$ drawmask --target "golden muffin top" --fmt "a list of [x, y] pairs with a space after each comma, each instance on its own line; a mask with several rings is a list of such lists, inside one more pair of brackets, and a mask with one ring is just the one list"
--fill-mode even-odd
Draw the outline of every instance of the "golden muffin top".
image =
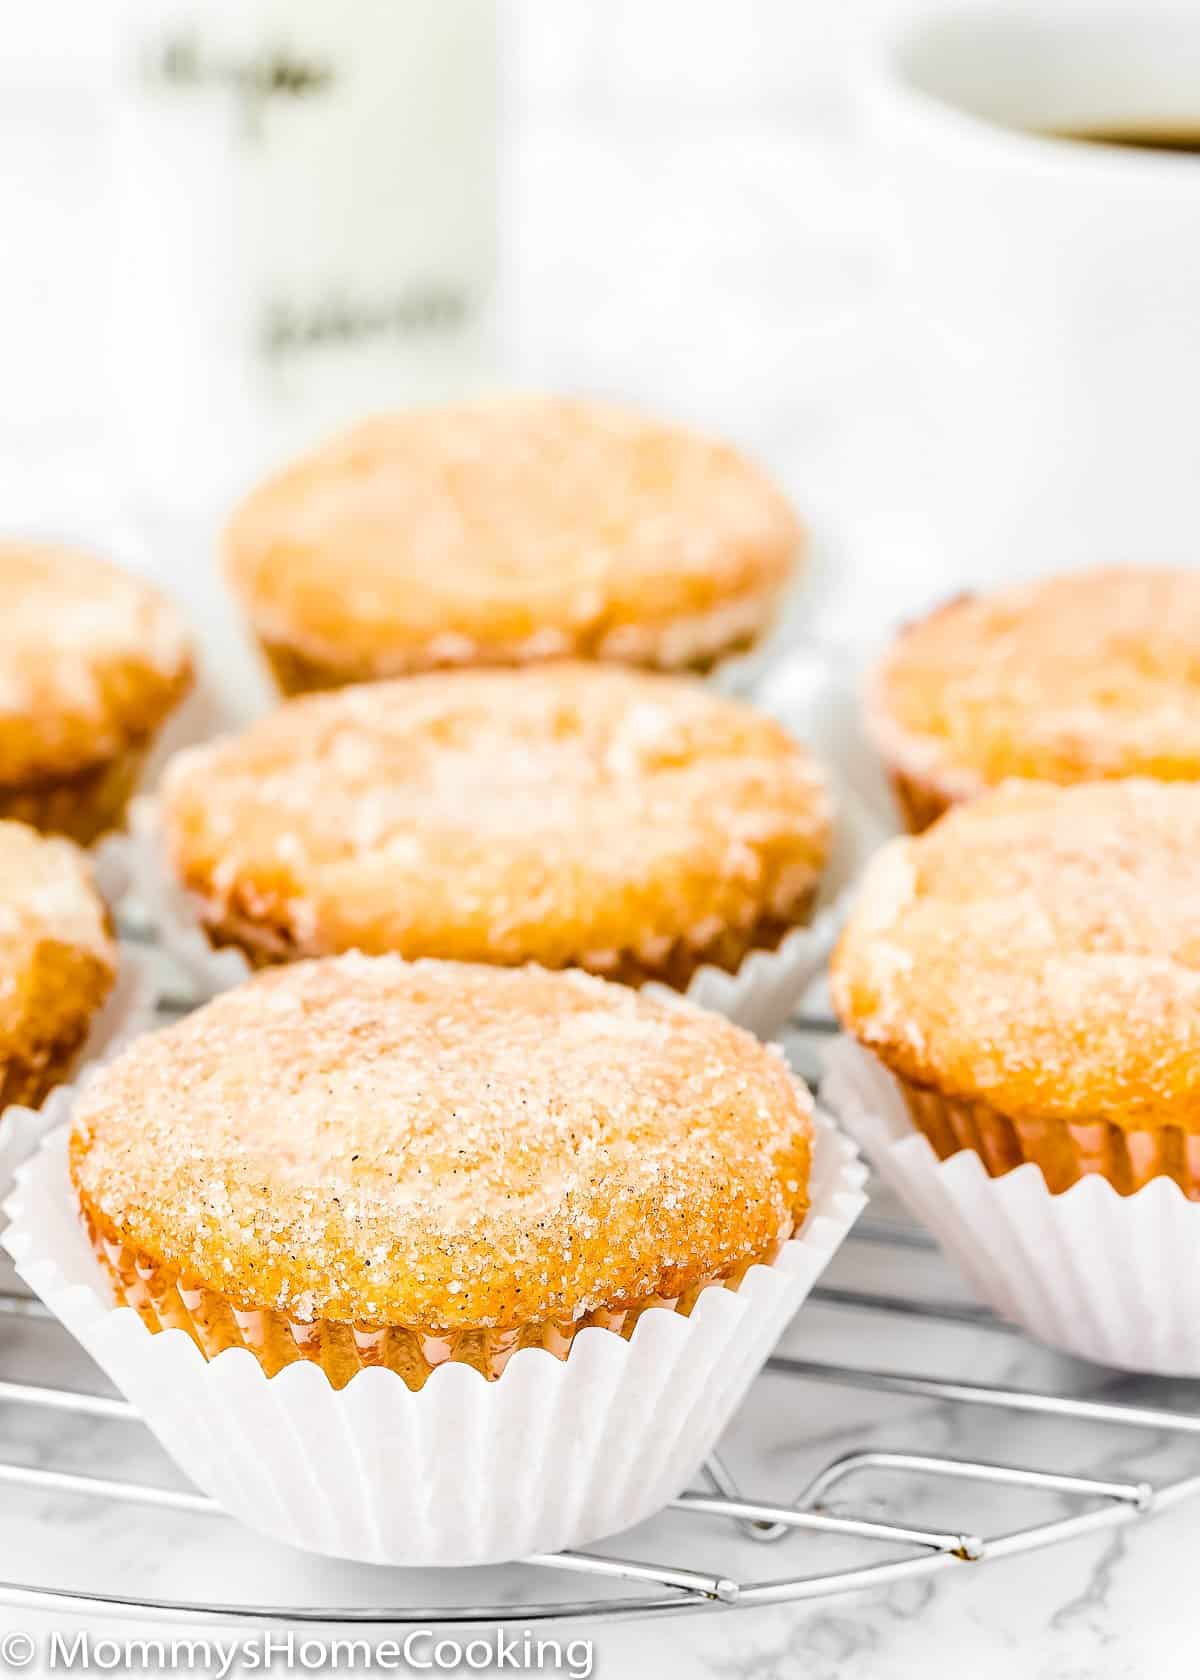
[[56, 1044], [71, 1041], [98, 1010], [114, 983], [118, 959], [106, 908], [95, 887], [87, 857], [67, 840], [44, 837], [22, 823], [0, 821], [0, 1055], [35, 1060]]
[[187, 689], [192, 675], [187, 635], [175, 608], [152, 586], [91, 555], [49, 544], [0, 541], [0, 783], [13, 783], [90, 768], [154, 731]]
[[833, 963], [834, 1001], [843, 1025], [899, 1075], [950, 1096], [983, 1100], [1009, 1117], [1107, 1121], [1133, 1128], [1158, 1123], [1200, 1130], [1200, 785], [1133, 779], [1057, 789], [1045, 784], [1013, 783], [950, 812], [919, 837], [891, 841], [873, 858]]
[[869, 723], [885, 756], [900, 768], [934, 784], [950, 799], [969, 797], [1010, 776], [1064, 783], [1136, 775], [1185, 780], [1200, 777], [1200, 571], [1114, 568], [1071, 574], [953, 601], [903, 631], [876, 671], [869, 703]]
[[[259, 632], [317, 661], [361, 666], [363, 675], [386, 676], [446, 665], [514, 662], [580, 653], [651, 665], [681, 665], [746, 633], [738, 608], [754, 607], [752, 631], [761, 627], [763, 599], [775, 596], [791, 576], [803, 536], [788, 502], [768, 479], [730, 447], [610, 403], [538, 396], [512, 396], [399, 413], [367, 421], [274, 477], [249, 495], [230, 520], [225, 543], [228, 574]], [[715, 612], [728, 616], [730, 635], [709, 621]]]
[[556, 663], [527, 669], [432, 674], [291, 701], [240, 735], [178, 755], [163, 781], [162, 820], [173, 867], [215, 925], [230, 921], [272, 932], [284, 954], [323, 955], [349, 949], [507, 963], [602, 966], [606, 953], [653, 952], [680, 939], [698, 948], [724, 928], [740, 929], [766, 913], [787, 917], [815, 885], [829, 845], [830, 806], [823, 780], [811, 757], [774, 722], [696, 682], [595, 664]]
[[77, 1105], [71, 1148], [72, 1173], [84, 1204], [100, 1228], [184, 1279], [217, 1291], [241, 1307], [282, 1310], [297, 1319], [441, 1329], [522, 1325], [679, 1293], [690, 1284], [771, 1251], [804, 1214], [809, 1164], [812, 1104], [778, 1055], [721, 1018], [583, 976], [353, 955], [267, 971], [168, 1029], [144, 1036], [95, 1076]]

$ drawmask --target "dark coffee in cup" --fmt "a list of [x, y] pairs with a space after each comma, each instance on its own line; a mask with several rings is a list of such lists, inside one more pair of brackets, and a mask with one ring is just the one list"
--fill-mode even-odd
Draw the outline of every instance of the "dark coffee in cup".
[[1055, 137], [1100, 145], [1123, 147], [1150, 151], [1200, 155], [1200, 120], [1193, 125], [1155, 125], [1148, 122], [1128, 125], [1102, 125], [1048, 131]]

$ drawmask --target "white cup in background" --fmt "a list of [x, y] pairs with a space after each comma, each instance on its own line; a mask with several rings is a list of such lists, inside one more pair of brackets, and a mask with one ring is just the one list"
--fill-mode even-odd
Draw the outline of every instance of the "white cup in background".
[[910, 20], [875, 53], [865, 79], [865, 108], [886, 213], [893, 221], [904, 303], [895, 328], [908, 336], [920, 422], [897, 446], [914, 452], [914, 493], [923, 496], [943, 575], [967, 583], [1101, 562], [1200, 563], [1200, 157], [1054, 138], [1050, 131], [1142, 126], [1200, 128], [1200, 5], [1185, 13], [1084, 6], [968, 10]]

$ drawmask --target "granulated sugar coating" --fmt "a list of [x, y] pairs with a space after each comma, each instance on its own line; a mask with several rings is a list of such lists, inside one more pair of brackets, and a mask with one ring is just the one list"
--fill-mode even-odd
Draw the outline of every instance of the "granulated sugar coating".
[[806, 1209], [812, 1104], [778, 1055], [722, 1019], [583, 976], [350, 955], [268, 971], [174, 1026], [141, 1039], [91, 1082], [76, 1109], [71, 1172], [99, 1240], [146, 1258], [140, 1274], [171, 1273], [185, 1301], [192, 1289], [211, 1290], [238, 1309], [284, 1312], [292, 1320], [444, 1330], [580, 1320], [587, 1313], [685, 1293], [692, 1286], [771, 1257]]
[[118, 954], [103, 901], [96, 890], [86, 856], [65, 840], [45, 838], [24, 824], [0, 821], [0, 1109], [12, 1102], [35, 1104], [69, 1071], [68, 1064], [114, 984]]
[[173, 606], [151, 586], [90, 555], [47, 543], [0, 542], [0, 787], [47, 775], [67, 774], [95, 766], [152, 734], [186, 691], [191, 671], [187, 634]]
[[579, 654], [658, 668], [684, 668], [750, 642], [766, 627], [797, 563], [803, 533], [786, 499], [764, 474], [729, 446], [613, 403], [525, 394], [426, 408], [369, 419], [254, 490], [231, 519], [225, 540], [229, 577], [275, 661], [288, 690], [472, 664], [517, 663]]
[[773, 943], [807, 917], [830, 842], [830, 800], [811, 757], [774, 722], [694, 681], [565, 662], [530, 670], [435, 674], [291, 702], [238, 737], [191, 750], [174, 760], [164, 786], [161, 814], [171, 863], [216, 942], [238, 944], [255, 963], [360, 950], [511, 964], [575, 965], [622, 979], [664, 978], [683, 985], [701, 957], [734, 968], [750, 946]]
[[1060, 783], [1138, 775], [1187, 780], [1200, 777], [1200, 573], [1185, 570], [1112, 568], [1067, 575], [953, 601], [905, 630], [877, 671], [869, 711], [872, 731], [888, 764], [948, 801], [974, 795], [1008, 777], [1027, 777]]
[[949, 1097], [981, 1100], [1011, 1118], [1107, 1123], [1127, 1130], [1167, 1126], [1200, 1132], [1200, 785], [1135, 779], [1063, 789], [1016, 782], [950, 813], [919, 838], [891, 841], [873, 860], [832, 966], [836, 1009], [847, 1028], [904, 1079]]

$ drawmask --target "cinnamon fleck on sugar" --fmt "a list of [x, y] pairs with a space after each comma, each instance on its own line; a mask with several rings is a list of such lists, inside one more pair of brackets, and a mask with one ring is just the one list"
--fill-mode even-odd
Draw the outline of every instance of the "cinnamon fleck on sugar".
[[1059, 784], [1131, 776], [1187, 781], [1200, 776], [1200, 574], [1187, 569], [1112, 567], [1071, 573], [951, 601], [904, 629], [879, 665], [868, 702], [869, 727], [888, 766], [949, 803], [973, 796], [1009, 777], [1037, 778]]

